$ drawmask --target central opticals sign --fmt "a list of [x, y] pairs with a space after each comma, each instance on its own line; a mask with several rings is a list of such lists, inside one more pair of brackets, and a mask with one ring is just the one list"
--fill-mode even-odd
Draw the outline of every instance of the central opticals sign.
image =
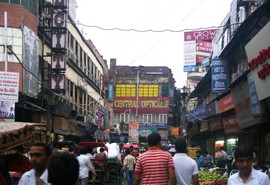
[[138, 113], [149, 113], [164, 114], [168, 114], [169, 112], [169, 100], [167, 97], [155, 98], [139, 98], [138, 101], [138, 107], [137, 106], [137, 102], [135, 97], [124, 97], [126, 98], [120, 97], [115, 97], [113, 107], [115, 112], [122, 113], [129, 111], [134, 112], [138, 108]]

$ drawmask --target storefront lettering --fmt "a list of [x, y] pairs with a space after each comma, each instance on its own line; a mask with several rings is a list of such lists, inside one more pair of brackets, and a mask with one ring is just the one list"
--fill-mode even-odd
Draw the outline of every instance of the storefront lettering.
[[[264, 49], [263, 49], [259, 52], [258, 56], [254, 58], [249, 62], [248, 63], [249, 69], [253, 70], [257, 68], [260, 64], [262, 64], [266, 62], [266, 60], [270, 58], [270, 45], [268, 48]], [[270, 64], [266, 64], [264, 65], [263, 65], [261, 70], [259, 70], [257, 74], [260, 79], [265, 79], [268, 74], [269, 76], [270, 72]]]
[[[168, 101], [166, 100], [161, 100], [163, 101], [157, 100], [145, 100], [138, 103], [138, 107], [143, 108], [168, 108]], [[115, 100], [114, 103], [114, 107], [119, 108], [136, 108], [136, 100]]]

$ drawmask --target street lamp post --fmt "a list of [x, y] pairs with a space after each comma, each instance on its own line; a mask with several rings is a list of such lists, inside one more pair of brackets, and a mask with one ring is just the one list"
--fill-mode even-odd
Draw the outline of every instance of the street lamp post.
[[183, 119], [183, 129], [187, 130], [186, 129], [186, 110], [187, 110], [186, 108], [187, 104], [186, 99], [188, 95], [189, 91], [189, 90], [190, 89], [185, 86], [184, 85], [182, 89], [180, 89], [181, 91], [181, 97], [183, 105], [182, 110], [181, 108]]
[[136, 121], [138, 121], [138, 104], [139, 90], [139, 78], [140, 72], [144, 71], [144, 67], [143, 66], [140, 66], [136, 67], [132, 70], [136, 71], [136, 111], [135, 118], [136, 116]]

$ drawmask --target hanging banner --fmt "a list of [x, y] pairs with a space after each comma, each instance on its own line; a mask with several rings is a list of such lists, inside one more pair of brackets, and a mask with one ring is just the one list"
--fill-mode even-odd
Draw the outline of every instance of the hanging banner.
[[221, 59], [217, 58], [215, 58], [213, 59], [212, 60], [211, 74], [212, 78], [212, 92], [220, 92], [225, 91], [228, 85], [228, 75], [225, 68], [224, 64]]
[[5, 72], [0, 72], [0, 101], [7, 101], [18, 102], [18, 97], [19, 79], [19, 73]]
[[9, 122], [14, 122], [15, 120], [15, 102], [12, 102], [0, 101], [0, 121]]
[[129, 129], [128, 142], [131, 143], [138, 143], [139, 141], [139, 123], [135, 122], [129, 122]]
[[101, 107], [96, 106], [95, 111], [95, 125], [98, 126], [103, 126], [104, 122], [104, 109]]

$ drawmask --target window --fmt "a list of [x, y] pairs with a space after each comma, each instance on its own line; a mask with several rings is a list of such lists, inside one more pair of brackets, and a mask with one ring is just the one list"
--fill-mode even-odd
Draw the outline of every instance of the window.
[[143, 122], [148, 123], [152, 123], [152, 114], [143, 114]]
[[120, 114], [120, 119], [121, 123], [122, 121], [126, 123], [130, 122], [129, 121], [129, 114]]
[[167, 114], [160, 114], [159, 117], [159, 122], [162, 123], [167, 123]]
[[164, 97], [168, 97], [169, 95], [169, 85], [167, 83], [163, 83], [162, 86], [162, 92], [161, 96]]
[[140, 84], [139, 87], [139, 97], [158, 97], [158, 85], [156, 84]]
[[136, 95], [136, 85], [134, 84], [116, 84], [116, 97], [135, 97]]

